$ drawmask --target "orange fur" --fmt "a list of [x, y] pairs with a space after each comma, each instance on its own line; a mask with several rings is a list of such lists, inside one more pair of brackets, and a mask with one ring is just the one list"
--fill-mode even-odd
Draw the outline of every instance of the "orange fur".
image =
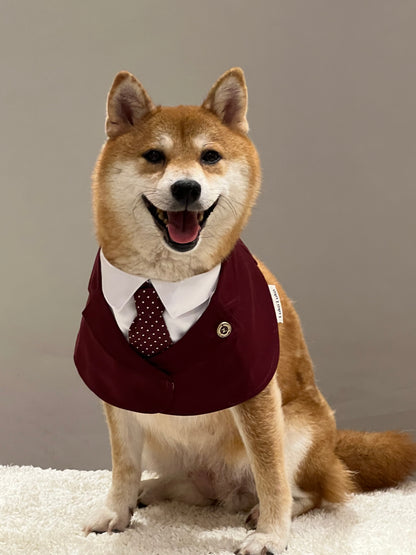
[[[244, 541], [238, 553], [242, 555], [257, 555], [282, 552], [287, 544], [291, 514], [295, 516], [320, 505], [323, 501], [343, 502], [350, 493], [395, 485], [416, 468], [416, 447], [407, 436], [398, 433], [372, 434], [337, 431], [333, 412], [316, 386], [312, 363], [297, 313], [282, 287], [268, 269], [259, 260], [259, 266], [268, 284], [274, 284], [279, 292], [285, 321], [279, 325], [280, 357], [276, 378], [255, 398], [226, 411], [194, 417], [135, 414], [105, 405], [112, 447], [113, 465], [112, 487], [102, 510], [91, 518], [85, 530], [102, 531], [125, 528], [138, 495], [141, 469], [147, 465], [167, 478], [161, 487], [150, 490], [142, 483], [141, 500], [172, 498], [203, 504], [216, 501], [231, 509], [241, 510], [260, 502], [249, 514], [258, 531]], [[232, 69], [216, 82], [201, 106], [155, 107], [140, 83], [130, 73], [122, 72], [116, 77], [108, 98], [107, 131], [109, 137], [100, 154], [93, 177], [93, 204], [97, 238], [106, 258], [122, 271], [170, 281], [177, 281], [211, 269], [229, 254], [249, 217], [259, 191], [261, 175], [257, 151], [247, 135], [247, 93], [242, 70]], [[218, 203], [201, 233], [198, 247], [188, 252], [176, 252], [168, 247], [140, 199], [143, 193], [165, 211], [170, 171], [173, 176], [197, 176], [202, 182], [207, 205], [218, 195]], [[208, 167], [199, 163], [203, 148], [217, 149], [223, 156], [218, 164]], [[162, 149], [165, 156], [164, 164], [150, 165], [142, 156], [148, 149]], [[154, 487], [154, 480], [146, 486]]]
[[376, 489], [396, 486], [409, 475], [416, 471], [416, 445], [407, 434], [393, 431], [373, 433], [345, 430], [338, 430], [337, 435], [337, 441], [335, 451], [336, 455], [342, 460], [353, 474], [353, 480], [359, 490], [365, 492]]

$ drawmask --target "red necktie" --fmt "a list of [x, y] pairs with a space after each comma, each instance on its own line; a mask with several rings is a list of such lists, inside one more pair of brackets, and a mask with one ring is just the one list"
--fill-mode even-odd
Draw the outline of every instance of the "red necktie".
[[129, 343], [140, 353], [145, 356], [152, 356], [166, 350], [172, 343], [170, 336], [163, 318], [164, 306], [152, 284], [148, 280], [134, 293], [134, 298], [137, 311], [137, 315], [130, 327], [128, 335]]

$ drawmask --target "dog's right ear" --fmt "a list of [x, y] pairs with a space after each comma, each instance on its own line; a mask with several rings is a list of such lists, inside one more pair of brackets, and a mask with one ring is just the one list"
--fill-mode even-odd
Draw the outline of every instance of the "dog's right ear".
[[108, 95], [107, 105], [106, 132], [109, 138], [113, 138], [128, 132], [132, 127], [136, 125], [141, 118], [154, 109], [154, 105], [143, 87], [135, 77], [130, 73], [126, 71], [118, 72]]

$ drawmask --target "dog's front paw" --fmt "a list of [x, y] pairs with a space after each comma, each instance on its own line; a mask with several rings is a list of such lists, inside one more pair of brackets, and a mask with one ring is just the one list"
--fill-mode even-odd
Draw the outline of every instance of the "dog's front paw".
[[235, 555], [277, 555], [283, 553], [287, 547], [287, 542], [282, 540], [278, 535], [254, 532], [249, 534], [236, 552], [235, 550]]
[[129, 525], [133, 511], [127, 507], [128, 508], [123, 508], [105, 504], [94, 510], [89, 517], [83, 528], [84, 533], [87, 535], [92, 532], [101, 533], [106, 532], [110, 533], [115, 532], [123, 532]]

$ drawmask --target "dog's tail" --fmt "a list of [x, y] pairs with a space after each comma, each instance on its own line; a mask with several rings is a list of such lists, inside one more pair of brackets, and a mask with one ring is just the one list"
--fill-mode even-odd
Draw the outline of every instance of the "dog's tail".
[[416, 471], [416, 445], [408, 434], [394, 431], [370, 433], [346, 430], [337, 430], [336, 454], [344, 463], [352, 475], [352, 479], [358, 491], [365, 492], [377, 489], [396, 486], [400, 482]]

